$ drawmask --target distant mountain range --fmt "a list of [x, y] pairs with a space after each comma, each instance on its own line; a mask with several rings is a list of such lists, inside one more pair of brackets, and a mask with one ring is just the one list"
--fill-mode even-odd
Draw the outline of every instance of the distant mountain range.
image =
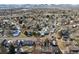
[[75, 5], [67, 4], [61, 4], [57, 5], [53, 4], [47, 5], [49, 4], [18, 4], [20, 5], [16, 4], [0, 4], [0, 9], [8, 9], [21, 8], [68, 8], [77, 9], [75, 8], [79, 9], [79, 5]]

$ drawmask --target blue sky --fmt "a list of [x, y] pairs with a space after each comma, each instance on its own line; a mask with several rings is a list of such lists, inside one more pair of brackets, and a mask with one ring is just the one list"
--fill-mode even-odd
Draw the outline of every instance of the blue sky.
[[78, 4], [79, 4], [79, 0], [0, 0], [0, 4], [75, 4], [73, 5]]

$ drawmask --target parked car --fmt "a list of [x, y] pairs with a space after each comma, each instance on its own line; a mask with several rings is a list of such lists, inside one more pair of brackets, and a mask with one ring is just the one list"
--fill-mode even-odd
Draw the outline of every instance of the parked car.
[[16, 48], [17, 47], [22, 47], [22, 43], [21, 45], [20, 40], [16, 40], [14, 44]]
[[33, 41], [31, 41], [27, 40], [29, 41], [25, 40], [17, 40], [15, 43], [16, 46], [32, 46], [36, 43]]
[[61, 34], [65, 41], [69, 38], [69, 32], [67, 30], [63, 30], [62, 29]]
[[24, 34], [29, 37], [30, 36], [34, 35], [32, 34], [34, 33], [25, 31]]
[[32, 41], [25, 41], [25, 45], [32, 46], [36, 43]]
[[9, 47], [9, 44], [7, 40], [5, 39], [4, 39], [1, 44], [3, 45], [1, 46], [8, 47]]
[[57, 46], [57, 44], [56, 40], [52, 40], [50, 43], [50, 45], [55, 46]]

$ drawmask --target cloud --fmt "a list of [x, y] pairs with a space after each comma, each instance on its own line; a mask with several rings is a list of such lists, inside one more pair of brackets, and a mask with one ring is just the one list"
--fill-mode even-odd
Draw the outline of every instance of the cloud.
[[79, 4], [79, 0], [0, 0], [0, 4]]

